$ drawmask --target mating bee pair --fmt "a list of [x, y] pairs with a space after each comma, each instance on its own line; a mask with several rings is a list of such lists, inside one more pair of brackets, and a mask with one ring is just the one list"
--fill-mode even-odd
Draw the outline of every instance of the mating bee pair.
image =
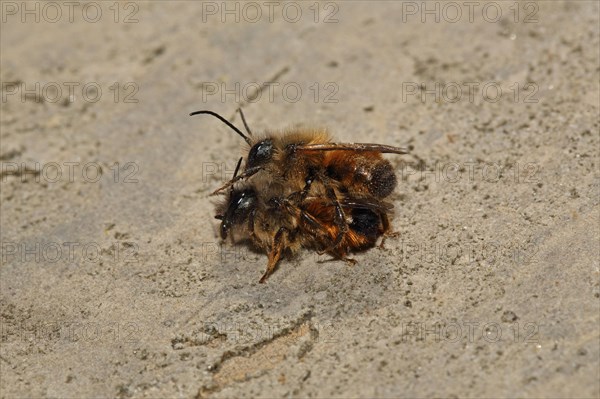
[[206, 114], [216, 117], [243, 138], [249, 147], [243, 170], [239, 173], [243, 158], [239, 159], [232, 179], [212, 194], [225, 193], [226, 198], [217, 208], [216, 218], [221, 220], [220, 235], [225, 240], [231, 231], [234, 239], [249, 239], [259, 248], [268, 253], [267, 269], [259, 282], [264, 283], [273, 272], [282, 256], [287, 253], [295, 254], [302, 247], [329, 254], [337, 259], [355, 263], [353, 259], [347, 258], [348, 253], [372, 248], [381, 236], [390, 235], [390, 213], [393, 206], [383, 200], [393, 192], [398, 181], [390, 163], [382, 157], [382, 153], [407, 154], [407, 149], [378, 144], [334, 143], [324, 130], [293, 130], [280, 134], [268, 133], [260, 137], [253, 136], [241, 110], [238, 109], [247, 134], [245, 134], [222, 116], [212, 111], [197, 111], [189, 115]]

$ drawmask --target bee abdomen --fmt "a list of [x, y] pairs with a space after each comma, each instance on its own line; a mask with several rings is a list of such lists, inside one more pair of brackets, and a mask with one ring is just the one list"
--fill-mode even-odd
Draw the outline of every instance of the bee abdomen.
[[397, 185], [397, 179], [391, 164], [387, 160], [383, 160], [376, 164], [371, 171], [370, 179], [367, 184], [368, 189], [371, 194], [377, 198], [382, 199], [390, 195]]
[[365, 249], [373, 246], [378, 238], [382, 233], [380, 227], [380, 217], [374, 212], [370, 210], [357, 208], [352, 211], [352, 221], [349, 225], [349, 228], [358, 234], [363, 239], [356, 249]]

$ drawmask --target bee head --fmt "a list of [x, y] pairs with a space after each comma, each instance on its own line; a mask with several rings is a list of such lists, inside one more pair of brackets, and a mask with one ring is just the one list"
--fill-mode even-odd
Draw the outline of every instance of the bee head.
[[240, 136], [251, 146], [245, 168], [246, 170], [253, 167], [264, 165], [272, 159], [274, 151], [273, 141], [270, 139], [265, 139], [253, 144], [252, 135], [241, 108], [237, 108], [247, 133], [247, 135], [222, 116], [212, 111], [207, 110], [203, 110], [190, 113], [190, 116], [202, 114], [207, 114], [215, 117], [225, 124]]
[[246, 165], [246, 169], [258, 166], [263, 165], [268, 162], [272, 159], [274, 150], [273, 141], [270, 139], [266, 139], [257, 143], [252, 146], [249, 152], [247, 161]]
[[221, 219], [220, 234], [222, 239], [226, 239], [229, 231], [232, 226], [242, 224], [248, 220], [252, 212], [256, 209], [257, 203], [257, 196], [255, 191], [250, 188], [240, 190], [236, 190], [232, 191], [227, 200], [227, 207], [223, 215], [218, 215], [217, 218]]

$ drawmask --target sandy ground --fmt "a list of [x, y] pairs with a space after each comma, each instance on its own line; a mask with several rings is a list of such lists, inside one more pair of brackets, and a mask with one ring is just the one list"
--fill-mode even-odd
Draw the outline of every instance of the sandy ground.
[[[555, 2], [429, 3], [380, 1], [243, 3], [154, 1], [81, 3], [2, 2], [1, 53], [2, 106], [1, 123], [1, 397], [569, 397], [600, 397], [599, 175], [599, 5], [592, 1]], [[353, 267], [307, 251], [283, 262], [266, 285], [258, 284], [267, 256], [245, 246], [219, 242], [211, 191], [230, 177], [242, 147], [241, 139], [211, 117], [187, 117], [192, 110], [212, 109], [241, 124], [233, 112], [240, 103], [254, 132], [299, 126], [326, 126], [339, 141], [410, 145], [411, 156], [389, 156], [401, 181], [392, 198], [395, 208], [393, 227], [401, 235], [379, 248], [355, 256], [359, 263]]]

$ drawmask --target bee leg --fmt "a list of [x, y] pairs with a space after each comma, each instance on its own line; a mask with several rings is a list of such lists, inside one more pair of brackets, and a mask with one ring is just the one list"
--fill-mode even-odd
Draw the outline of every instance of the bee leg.
[[335, 239], [332, 246], [328, 248], [325, 252], [329, 252], [339, 245], [342, 240], [344, 235], [348, 232], [348, 225], [346, 221], [346, 217], [341, 205], [338, 200], [333, 189], [329, 186], [327, 189], [327, 195], [329, 199], [333, 201], [335, 208], [334, 223], [339, 230]]
[[357, 260], [356, 260], [352, 258], [348, 258], [344, 256], [345, 257], [338, 258], [343, 261], [344, 261], [347, 265], [352, 266], [356, 265], [358, 263]]
[[300, 229], [317, 239], [323, 240], [328, 244], [327, 249], [316, 252], [320, 255], [329, 251], [337, 245], [333, 239], [332, 239], [328, 229], [321, 221], [317, 219], [311, 214], [304, 209], [291, 203], [287, 199], [285, 203], [287, 211], [292, 215], [300, 219]]
[[[300, 222], [299, 227], [303, 232], [310, 235], [318, 240], [325, 241], [328, 245], [328, 247], [333, 247], [333, 241], [326, 226], [319, 220], [305, 210], [293, 204], [292, 205], [287, 199], [285, 202], [287, 211], [293, 216], [298, 218]], [[326, 250], [316, 252], [320, 255], [324, 254]]]
[[246, 170], [241, 174], [234, 177], [229, 181], [225, 184], [214, 191], [210, 194], [211, 196], [216, 195], [225, 189], [231, 186], [236, 182], [242, 179], [246, 179], [252, 176], [258, 172], [263, 169], [262, 166], [255, 166], [257, 167], [253, 167]]
[[334, 257], [334, 260], [339, 260], [344, 261], [347, 265], [352, 266], [358, 263], [355, 259], [347, 257], [347, 249], [345, 250], [346, 249], [337, 248], [337, 249], [329, 251], [325, 251]]
[[312, 184], [315, 178], [315, 176], [314, 171], [311, 170], [308, 175], [305, 181], [305, 186], [302, 191], [301, 194], [301, 202], [303, 202], [306, 198], [307, 197], [310, 190]]
[[319, 256], [327, 253], [334, 257], [334, 260], [343, 260], [348, 264], [353, 265], [357, 263], [356, 260], [346, 257], [346, 251], [338, 247], [339, 243], [336, 243], [331, 237], [326, 226], [316, 219], [310, 214], [304, 210], [295, 207], [298, 211], [302, 222], [301, 229], [315, 237], [326, 241], [328, 245], [325, 249], [316, 251]]
[[[327, 227], [307, 211], [288, 202], [286, 204], [289, 212], [293, 215], [297, 215], [300, 221], [300, 229], [304, 232], [316, 238], [325, 242], [327, 246], [322, 250], [315, 251], [320, 255], [330, 252], [338, 245], [331, 236]], [[341, 258], [339, 255], [337, 258]]]
[[382, 240], [379, 246], [377, 246], [381, 249], [385, 249], [385, 245], [384, 247], [385, 242], [388, 237], [395, 237], [399, 236], [399, 233], [390, 231], [390, 225], [389, 220], [387, 214], [383, 213], [380, 214], [383, 230], [383, 235]]
[[358, 263], [355, 259], [351, 258], [343, 258], [342, 260], [344, 261], [350, 266], [356, 265]]
[[286, 201], [286, 207], [291, 214], [298, 216], [301, 222], [300, 229], [305, 232], [318, 239], [325, 241], [327, 246], [322, 250], [317, 250], [318, 256], [327, 253], [334, 257], [334, 260], [342, 260], [351, 265], [356, 264], [356, 260], [346, 257], [346, 250], [339, 248], [339, 243], [344, 236], [338, 233], [335, 240], [331, 238], [331, 236], [326, 226], [312, 215], [305, 210]]
[[267, 268], [264, 274], [259, 281], [259, 283], [265, 283], [267, 278], [272, 274], [277, 264], [281, 257], [283, 250], [284, 249], [288, 231], [284, 226], [277, 231], [274, 238], [271, 250], [268, 257], [269, 258]]
[[255, 209], [250, 212], [248, 220], [248, 228], [251, 238], [255, 238], [255, 232], [254, 232], [256, 209]]
[[311, 170], [305, 180], [305, 185], [301, 192], [295, 192], [289, 195], [287, 198], [288, 201], [292, 201], [295, 203], [300, 204], [305, 201], [308, 195], [313, 182], [315, 180], [315, 176], [314, 171]]

